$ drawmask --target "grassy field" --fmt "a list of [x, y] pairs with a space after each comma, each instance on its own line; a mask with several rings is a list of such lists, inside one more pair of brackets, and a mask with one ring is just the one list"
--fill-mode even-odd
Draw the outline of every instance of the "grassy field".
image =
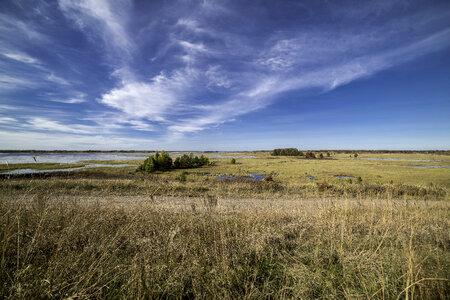
[[[356, 160], [348, 154], [333, 154], [330, 160], [309, 160], [290, 157], [273, 157], [264, 152], [228, 154], [228, 158], [212, 158], [217, 154], [210, 154], [213, 165], [196, 169], [177, 170], [149, 175], [135, 172], [136, 167], [104, 168], [29, 176], [4, 176], [0, 181], [0, 231], [1, 255], [0, 298], [69, 298], [76, 299], [192, 298], [259, 299], [263, 298], [332, 299], [448, 299], [450, 288], [450, 206], [449, 201], [450, 169], [411, 167], [406, 165], [433, 165], [450, 166], [450, 156], [430, 154], [360, 154]], [[254, 173], [272, 176], [273, 181], [219, 180], [217, 175], [247, 176]], [[367, 160], [362, 158], [390, 158], [432, 160], [441, 161], [395, 161]], [[236, 165], [229, 162], [233, 155], [255, 158], [236, 158]], [[187, 172], [186, 181], [179, 180], [181, 172]], [[354, 176], [341, 179], [334, 175]], [[314, 181], [307, 178], [306, 174], [316, 177]], [[22, 165], [13, 167], [31, 168]]]

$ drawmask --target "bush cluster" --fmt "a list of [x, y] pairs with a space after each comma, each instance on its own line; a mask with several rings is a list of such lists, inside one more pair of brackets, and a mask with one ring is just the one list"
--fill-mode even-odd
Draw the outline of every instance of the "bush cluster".
[[140, 165], [138, 169], [141, 171], [144, 171], [150, 173], [157, 171], [164, 171], [168, 170], [172, 168], [172, 159], [168, 154], [167, 152], [163, 151], [162, 150], [161, 154], [157, 152], [152, 156], [150, 156], [146, 159], [142, 165]]
[[315, 159], [316, 157], [314, 153], [312, 152], [307, 152], [306, 154], [306, 158], [309, 159]]
[[184, 155], [176, 158], [174, 162], [167, 152], [163, 151], [160, 153], [156, 152], [153, 156], [150, 156], [145, 160], [143, 164], [139, 166], [138, 170], [150, 173], [157, 171], [166, 171], [170, 169], [178, 169], [195, 168], [210, 164], [209, 163], [209, 159], [202, 155], [199, 157], [192, 154], [188, 155]]
[[302, 151], [300, 151], [296, 148], [277, 148], [279, 149], [274, 149], [271, 153], [272, 156], [302, 156], [304, 155]]

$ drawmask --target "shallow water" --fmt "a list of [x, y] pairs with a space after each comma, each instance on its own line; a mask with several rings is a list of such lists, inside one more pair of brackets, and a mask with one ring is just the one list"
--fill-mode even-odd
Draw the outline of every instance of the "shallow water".
[[305, 176], [311, 180], [315, 180], [315, 177], [312, 176], [308, 174]]
[[[368, 160], [376, 160], [393, 161], [406, 161], [423, 162], [442, 162], [447, 160], [436, 160], [418, 159], [407, 159], [389, 158], [359, 158], [357, 159]], [[349, 157], [348, 159], [350, 159]]]
[[335, 177], [342, 178], [356, 178], [354, 176], [342, 175], [335, 175]]
[[408, 167], [412, 167], [429, 168], [450, 168], [450, 166], [433, 165], [391, 165], [381, 164], [377, 164], [377, 166], [391, 166]]
[[224, 175], [218, 176], [218, 179], [225, 180], [246, 180], [255, 181], [259, 181], [263, 180], [266, 176], [265, 175], [257, 174], [251, 174], [250, 173], [251, 177], [236, 177], [229, 175]]
[[3, 164], [10, 164], [33, 163], [56, 163], [67, 164], [78, 163], [83, 161], [96, 160], [141, 160], [144, 158], [136, 155], [149, 155], [151, 154], [139, 153], [80, 153], [68, 154], [64, 153], [62, 154], [54, 153], [48, 154], [18, 153], [0, 153], [0, 163]]
[[446, 166], [434, 165], [407, 165], [407, 167], [415, 167], [430, 168], [450, 168], [450, 166]]
[[88, 169], [88, 168], [107, 167], [123, 167], [132, 166], [136, 166], [138, 165], [128, 164], [91, 164], [81, 167], [68, 168], [60, 169], [35, 170], [33, 169], [23, 169], [13, 170], [8, 172], [0, 173], [0, 175], [4, 175], [23, 174], [32, 174], [43, 173], [64, 172], [69, 172], [77, 170]]
[[[0, 164], [42, 163], [53, 163], [70, 164], [93, 160], [99, 160], [103, 161], [110, 160], [141, 160], [146, 158], [154, 153], [100, 153], [75, 153], [71, 154], [65, 153], [30, 153], [0, 153]], [[224, 155], [227, 153], [193, 153], [193, 155], [204, 155], [210, 158], [254, 158], [254, 156], [232, 155]], [[187, 154], [187, 155], [191, 154], [187, 152], [172, 152], [168, 155], [177, 156]]]
[[250, 156], [234, 155], [204, 155], [207, 156], [211, 158], [255, 158], [255, 156]]

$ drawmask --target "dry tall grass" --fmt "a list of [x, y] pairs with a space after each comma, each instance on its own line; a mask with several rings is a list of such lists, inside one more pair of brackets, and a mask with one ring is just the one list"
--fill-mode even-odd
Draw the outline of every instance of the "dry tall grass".
[[0, 281], [0, 298], [105, 298], [112, 299], [171, 298], [212, 298], [235, 299], [288, 298], [309, 298], [448, 299], [450, 268], [450, 230], [449, 205], [447, 201], [359, 200], [266, 200], [252, 199], [247, 201], [212, 196], [203, 198], [160, 198], [152, 196], [130, 197], [87, 197], [49, 196], [24, 192], [19, 196], [16, 191], [5, 191], [0, 197], [1, 266]]

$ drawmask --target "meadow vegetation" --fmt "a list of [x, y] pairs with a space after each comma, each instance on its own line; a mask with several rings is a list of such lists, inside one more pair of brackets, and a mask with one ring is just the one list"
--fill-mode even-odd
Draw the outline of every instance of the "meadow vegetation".
[[[175, 161], [183, 161], [183, 156], [174, 157], [170, 166], [157, 156], [155, 161], [166, 168], [149, 173], [136, 171], [136, 167], [98, 168], [80, 171], [33, 175], [3, 176], [0, 180], [0, 246], [1, 250], [0, 297], [5, 299], [56, 298], [88, 299], [207, 298], [243, 299], [280, 298], [312, 299], [316, 298], [339, 299], [372, 298], [381, 299], [448, 299], [450, 272], [450, 206], [449, 201], [450, 168], [410, 168], [411, 161], [371, 161], [363, 158], [398, 158], [415, 159], [414, 164], [450, 166], [450, 156], [423, 153], [403, 154], [358, 152], [359, 156], [322, 151], [328, 159], [273, 156], [268, 152], [238, 153], [209, 158], [209, 163], [202, 166], [174, 169]], [[218, 175], [243, 177], [249, 174], [264, 174], [271, 180], [219, 180]], [[239, 163], [230, 163], [233, 155], [240, 156]]]

